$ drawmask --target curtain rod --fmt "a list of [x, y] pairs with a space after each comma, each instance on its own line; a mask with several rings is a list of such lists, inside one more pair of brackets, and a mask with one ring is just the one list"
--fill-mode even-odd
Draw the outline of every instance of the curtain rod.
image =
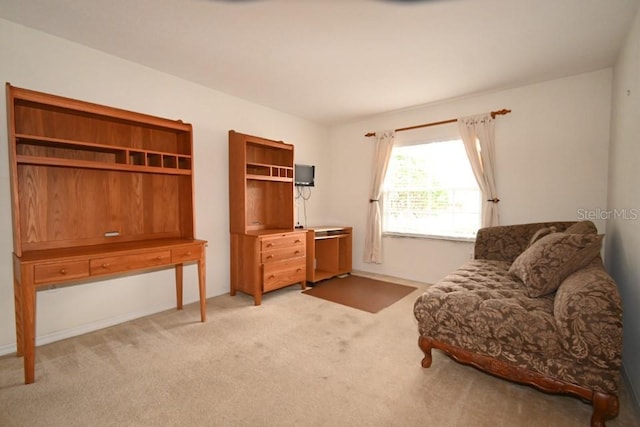
[[[451, 123], [457, 122], [457, 119], [451, 119], [447, 120], [429, 123], [423, 124], [407, 127], [395, 129], [395, 132], [410, 130], [420, 128], [433, 126]], [[510, 113], [512, 111], [509, 109], [500, 109], [502, 110], [493, 111], [490, 113], [493, 120], [498, 115], [505, 115]], [[377, 134], [374, 132], [370, 132], [366, 134], [365, 133], [365, 137], [375, 136]]]

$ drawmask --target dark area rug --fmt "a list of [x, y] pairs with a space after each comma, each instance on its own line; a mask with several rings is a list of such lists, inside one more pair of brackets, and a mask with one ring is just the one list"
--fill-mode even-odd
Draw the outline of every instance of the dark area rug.
[[384, 281], [376, 280], [361, 276], [349, 275], [348, 277], [342, 278], [333, 278], [318, 283], [302, 293], [372, 313], [375, 313], [399, 300], [413, 291], [418, 288]]

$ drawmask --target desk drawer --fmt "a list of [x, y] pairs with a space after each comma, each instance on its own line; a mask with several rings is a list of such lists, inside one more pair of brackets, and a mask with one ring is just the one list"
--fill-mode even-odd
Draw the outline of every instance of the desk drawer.
[[282, 261], [306, 256], [305, 255], [305, 245], [294, 245], [296, 246], [285, 247], [285, 248], [262, 252], [261, 257], [261, 263], [269, 263]]
[[261, 243], [261, 250], [264, 251], [277, 249], [289, 246], [305, 246], [305, 237], [304, 233], [286, 233], [278, 235], [262, 238]]
[[203, 245], [191, 245], [193, 246], [179, 247], [181, 248], [172, 249], [171, 254], [171, 259], [173, 263], [179, 263], [185, 261], [198, 260], [201, 258], [203, 250]]
[[88, 277], [90, 273], [88, 260], [80, 261], [64, 262], [45, 264], [37, 264], [34, 268], [34, 284], [44, 283], [61, 282], [74, 279]]
[[298, 258], [293, 260], [269, 264], [264, 264], [263, 275], [263, 291], [266, 292], [297, 283], [302, 282], [306, 280], [306, 269], [305, 258]]
[[171, 264], [171, 250], [161, 251], [146, 253], [126, 255], [92, 259], [90, 262], [91, 275], [108, 274], [132, 270], [149, 268], [164, 265]]

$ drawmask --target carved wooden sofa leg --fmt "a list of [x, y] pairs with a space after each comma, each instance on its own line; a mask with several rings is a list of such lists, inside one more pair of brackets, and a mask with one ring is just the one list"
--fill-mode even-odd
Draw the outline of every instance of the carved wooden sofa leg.
[[604, 427], [606, 420], [616, 417], [619, 411], [619, 401], [617, 396], [600, 392], [594, 392], [592, 403], [593, 409], [591, 420], [591, 427]]
[[430, 340], [421, 336], [420, 336], [418, 342], [419, 346], [425, 355], [421, 362], [422, 368], [429, 368], [432, 363], [432, 355], [431, 351], [432, 349], [432, 345]]
[[496, 360], [489, 357], [467, 351], [420, 335], [418, 342], [419, 347], [424, 352], [424, 357], [421, 362], [423, 368], [429, 368], [432, 363], [432, 348], [438, 348], [454, 360], [460, 363], [473, 366], [483, 371], [511, 381], [532, 386], [544, 392], [567, 394], [577, 397], [592, 405], [593, 409], [591, 420], [591, 427], [606, 427], [606, 421], [617, 416], [619, 411], [619, 401], [616, 395], [595, 391], [559, 380], [546, 377], [544, 375], [527, 370], [514, 367], [507, 363]]

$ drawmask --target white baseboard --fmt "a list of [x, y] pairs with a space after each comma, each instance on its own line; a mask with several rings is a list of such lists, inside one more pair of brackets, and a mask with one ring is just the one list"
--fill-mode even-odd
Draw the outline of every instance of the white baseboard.
[[[104, 319], [63, 330], [54, 332], [41, 336], [36, 336], [36, 346], [42, 345], [65, 339], [84, 334], [115, 325], [170, 309], [175, 307], [175, 303], [147, 308], [142, 310]], [[11, 343], [0, 346], [0, 356], [17, 352], [17, 347], [16, 343]]]
[[621, 377], [624, 382], [632, 401], [633, 407], [636, 417], [640, 417], [640, 397], [637, 392], [634, 388], [633, 385], [629, 379], [629, 375], [628, 377], [627, 372], [623, 362], [622, 371]]
[[398, 277], [398, 276], [387, 275], [360, 270], [353, 269], [351, 272], [353, 275], [366, 277], [378, 280], [389, 281], [398, 283], [402, 284], [413, 285], [431, 285], [431, 283]]

